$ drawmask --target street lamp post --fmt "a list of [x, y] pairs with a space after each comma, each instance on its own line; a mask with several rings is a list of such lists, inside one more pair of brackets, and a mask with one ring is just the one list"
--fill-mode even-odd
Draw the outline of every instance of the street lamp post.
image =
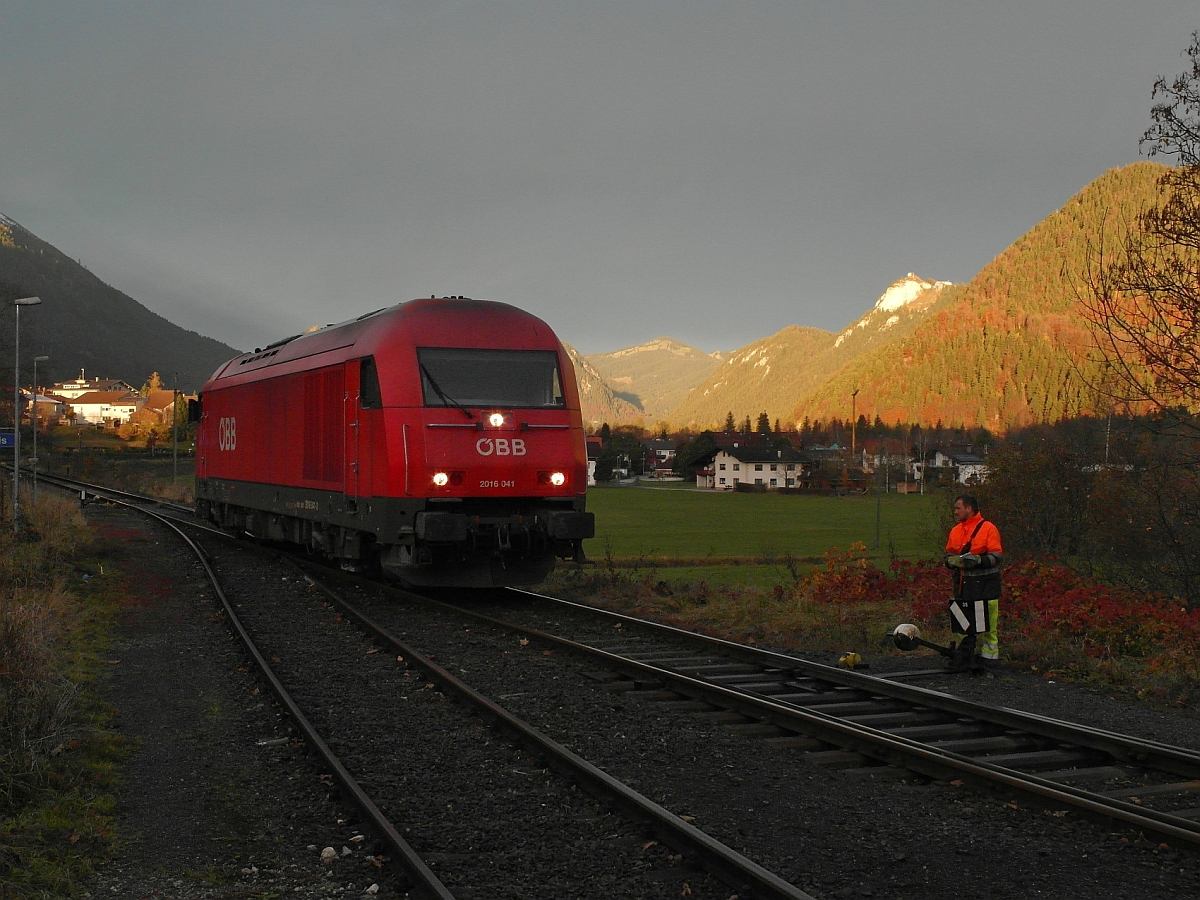
[[37, 363], [49, 361], [49, 356], [44, 355], [33, 358], [33, 385], [32, 422], [33, 426], [32, 441], [32, 500], [35, 505], [37, 501], [37, 469], [38, 465], [37, 444], [38, 419], [37, 414], [38, 390]]
[[178, 372], [174, 373], [173, 390], [173, 395], [171, 408], [172, 422], [172, 470], [173, 474], [172, 489], [177, 482], [177, 450], [178, 446], [177, 435], [177, 428]]
[[14, 406], [14, 457], [13, 480], [13, 534], [20, 533], [19, 507], [20, 447], [20, 420], [21, 414], [19, 360], [19, 324], [21, 307], [39, 305], [42, 301], [38, 296], [15, 299], [13, 303], [16, 309], [15, 319]]

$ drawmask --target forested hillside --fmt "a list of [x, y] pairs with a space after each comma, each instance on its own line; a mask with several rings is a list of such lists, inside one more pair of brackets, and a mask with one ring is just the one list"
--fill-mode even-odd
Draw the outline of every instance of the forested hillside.
[[950, 302], [957, 288], [945, 282], [928, 282], [911, 272], [888, 287], [869, 312], [836, 335], [816, 328], [790, 326], [774, 335], [737, 350], [668, 417], [673, 426], [697, 429], [720, 426], [731, 411], [738, 422], [765, 411], [772, 422], [778, 419], [785, 425], [792, 423], [798, 399], [810, 393], [865, 352], [894, 345], [913, 331], [922, 320]]
[[[85, 368], [89, 377], [118, 378], [139, 386], [156, 370], [170, 387], [177, 372], [180, 390], [197, 390], [220, 365], [240, 351], [212, 339], [177, 326], [101, 280], [72, 259], [7, 218], [0, 216], [0, 302], [7, 304], [19, 296], [38, 296], [44, 302], [21, 313], [22, 361], [43, 354], [51, 358], [38, 368], [45, 381], [75, 377]], [[13, 328], [0, 329], [0, 346], [11, 346]]]
[[851, 391], [858, 387], [857, 410], [872, 420], [877, 414], [883, 421], [976, 426], [1002, 431], [1016, 426], [1103, 411], [1103, 403], [1089, 386], [1101, 375], [1091, 357], [1091, 339], [1079, 302], [1090, 243], [1095, 246], [1106, 226], [1110, 233], [1135, 220], [1138, 212], [1155, 198], [1157, 180], [1164, 170], [1157, 164], [1139, 163], [1105, 173], [1009, 247], [898, 345], [869, 352], [796, 401], [790, 413], [798, 421], [847, 417]]
[[662, 419], [675, 408], [694, 387], [704, 381], [722, 361], [720, 353], [709, 353], [667, 337], [660, 337], [651, 341], [609, 353], [589, 354], [586, 358], [621, 398], [627, 400], [641, 411], [648, 423]]

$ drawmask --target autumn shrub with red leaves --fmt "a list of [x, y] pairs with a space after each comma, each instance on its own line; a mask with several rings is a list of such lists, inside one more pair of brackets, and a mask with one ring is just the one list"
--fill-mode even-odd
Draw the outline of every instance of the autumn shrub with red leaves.
[[[1000, 613], [1000, 637], [1003, 656], [1051, 676], [1068, 676], [1135, 688], [1161, 698], [1187, 700], [1190, 682], [1200, 675], [1200, 610], [1188, 610], [1180, 600], [1103, 583], [1079, 573], [1055, 559], [1023, 562], [1005, 569]], [[915, 622], [934, 638], [949, 639], [947, 608], [949, 582], [945, 567], [934, 561], [916, 563], [894, 562], [889, 578], [895, 595], [904, 599]]]

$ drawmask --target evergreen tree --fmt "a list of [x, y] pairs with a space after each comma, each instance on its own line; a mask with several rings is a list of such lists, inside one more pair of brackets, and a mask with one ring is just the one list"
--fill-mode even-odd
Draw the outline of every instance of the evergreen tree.
[[147, 381], [139, 390], [139, 395], [145, 397], [154, 391], [158, 391], [163, 389], [161, 378], [158, 372], [152, 372]]
[[731, 434], [736, 430], [736, 423], [732, 411], [728, 411], [726, 417], [724, 427], [724, 433]]
[[771, 434], [771, 426], [770, 419], [766, 411], [761, 411], [757, 419], [756, 426], [756, 431], [761, 434]]

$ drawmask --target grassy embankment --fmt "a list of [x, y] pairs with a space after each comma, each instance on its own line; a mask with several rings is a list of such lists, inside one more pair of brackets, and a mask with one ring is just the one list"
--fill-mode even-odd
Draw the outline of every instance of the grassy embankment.
[[103, 656], [123, 588], [91, 538], [74, 502], [43, 495], [35, 506], [26, 499], [27, 530], [18, 537], [12, 533], [10, 520], [0, 521], [0, 880], [5, 898], [75, 896], [94, 859], [112, 851], [112, 777], [123, 749], [105, 726], [110, 712], [96, 699], [92, 687], [106, 664]]

